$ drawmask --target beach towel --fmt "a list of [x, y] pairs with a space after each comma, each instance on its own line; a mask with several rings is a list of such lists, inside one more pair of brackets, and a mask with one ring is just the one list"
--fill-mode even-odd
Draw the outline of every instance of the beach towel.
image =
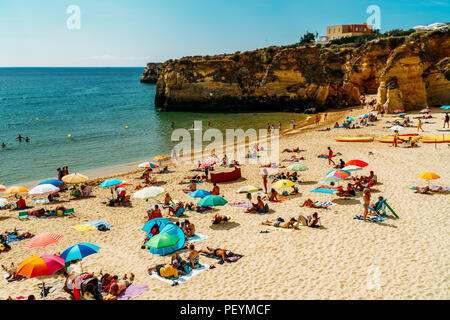
[[47, 199], [39, 199], [37, 200], [33, 200], [33, 203], [36, 204], [49, 203], [49, 200]]
[[8, 234], [10, 233], [3, 235], [1, 236], [6, 236], [6, 243], [9, 244], [13, 242], [24, 240], [26, 240], [30, 239], [35, 236], [34, 235], [30, 238], [22, 239], [17, 238], [17, 236], [12, 234]]
[[290, 199], [286, 197], [277, 197], [277, 200], [268, 200], [271, 202], [282, 202]]
[[107, 222], [102, 221], [104, 220], [97, 220], [95, 221], [88, 222], [85, 224], [92, 226], [96, 228], [98, 228], [98, 226], [103, 225], [106, 227], [111, 227], [114, 225]]
[[147, 285], [143, 285], [132, 283], [124, 290], [118, 295], [117, 300], [129, 300], [129, 299], [134, 297], [140, 295], [146, 291], [149, 286]]
[[[205, 181], [201, 181], [199, 182], [194, 183], [197, 185], [204, 182]], [[183, 183], [189, 185], [193, 183], [191, 182], [187, 182], [189, 183]]]
[[266, 226], [267, 229], [275, 230], [279, 230], [285, 232], [291, 232], [295, 230], [291, 228], [286, 228], [271, 226]]
[[314, 204], [314, 208], [322, 208], [327, 209], [331, 206], [336, 204], [332, 202], [325, 202], [319, 201], [315, 201]]
[[[201, 255], [202, 255], [206, 257], [218, 260], [221, 260], [217, 263], [222, 264], [224, 263], [224, 261], [221, 257], [213, 256], [215, 255], [201, 253]], [[236, 258], [234, 257], [227, 258], [225, 261], [229, 263], [235, 262], [239, 260], [239, 259], [243, 257], [243, 255], [236, 254]], [[230, 260], [228, 259], [233, 258], [235, 259]]]
[[238, 207], [247, 208], [251, 208], [252, 206], [252, 204], [250, 203], [241, 202], [239, 203], [231, 204], [231, 206]]
[[81, 232], [91, 231], [93, 230], [97, 230], [97, 228], [87, 224], [79, 224], [81, 225], [77, 225], [73, 226], [73, 228]]
[[187, 238], [188, 242], [193, 243], [201, 241], [206, 239], [210, 237], [209, 236], [200, 234], [199, 233], [195, 233], [197, 234], [194, 234], [194, 236]]
[[203, 263], [198, 265], [196, 269], [190, 269], [191, 271], [189, 274], [185, 275], [179, 275], [178, 279], [174, 278], [166, 278], [159, 276], [154, 270], [151, 275], [151, 277], [156, 278], [162, 281], [170, 284], [174, 284], [175, 282], [179, 283], [183, 283], [186, 282], [191, 279], [195, 276], [209, 269], [209, 265]]
[[[385, 218], [377, 216], [377, 217], [369, 218], [365, 219], [368, 221], [373, 222], [382, 222], [386, 219]], [[364, 220], [363, 216], [356, 216], [352, 219], [363, 220]]]

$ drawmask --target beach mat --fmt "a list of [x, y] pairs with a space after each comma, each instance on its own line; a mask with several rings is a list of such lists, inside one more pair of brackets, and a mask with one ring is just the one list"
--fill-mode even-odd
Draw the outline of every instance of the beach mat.
[[111, 227], [114, 225], [112, 224], [111, 224], [102, 220], [98, 220], [94, 221], [88, 222], [85, 224], [92, 226], [96, 228], [98, 228], [98, 226], [103, 225], [106, 227]]
[[97, 230], [97, 228], [87, 224], [79, 224], [81, 225], [77, 225], [73, 226], [73, 228], [81, 232], [91, 231], [93, 230]]
[[209, 269], [210, 266], [206, 264], [202, 263], [197, 268], [192, 270], [188, 275], [179, 275], [178, 279], [174, 278], [166, 278], [159, 276], [154, 270], [150, 276], [157, 279], [167, 283], [170, 284], [174, 284], [175, 282], [179, 283], [183, 283], [186, 282], [191, 279], [195, 276]]
[[249, 203], [242, 202], [240, 203], [231, 204], [231, 206], [235, 207], [250, 208], [253, 206], [251, 205], [253, 204]]
[[[377, 216], [377, 217], [370, 218], [366, 218], [367, 221], [374, 222], [382, 222], [386, 219], [385, 218]], [[362, 220], [360, 221], [364, 220], [363, 216], [356, 216], [352, 219]]]
[[118, 295], [117, 300], [128, 300], [136, 296], [138, 296], [145, 292], [149, 286], [147, 285], [143, 285], [132, 283], [123, 291]]
[[271, 226], [266, 226], [267, 229], [274, 230], [279, 230], [285, 232], [292, 232], [296, 229], [286, 228]]
[[194, 236], [188, 238], [187, 241], [191, 243], [194, 243], [199, 242], [208, 238], [209, 238], [209, 236], [200, 234], [199, 233], [195, 233], [197, 234], [194, 234]]
[[35, 236], [33, 234], [33, 236], [29, 238], [21, 239], [17, 238], [17, 236], [15, 235], [9, 234], [5, 234], [1, 236], [6, 236], [6, 243], [9, 244], [13, 242], [24, 240], [26, 240], [30, 239]]

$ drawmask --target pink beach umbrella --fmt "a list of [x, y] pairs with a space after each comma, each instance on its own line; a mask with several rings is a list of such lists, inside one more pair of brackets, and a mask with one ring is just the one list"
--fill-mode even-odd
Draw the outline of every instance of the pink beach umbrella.
[[2, 192], [6, 190], [7, 189], [4, 185], [0, 185], [0, 192]]
[[62, 237], [61, 235], [52, 233], [44, 233], [33, 237], [24, 245], [23, 244], [23, 248], [31, 249], [36, 248], [41, 248], [59, 242]]

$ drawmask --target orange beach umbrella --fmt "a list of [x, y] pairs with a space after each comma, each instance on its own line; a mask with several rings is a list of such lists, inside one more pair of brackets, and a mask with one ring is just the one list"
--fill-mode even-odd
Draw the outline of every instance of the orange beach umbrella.
[[21, 193], [25, 193], [29, 191], [27, 188], [20, 186], [13, 186], [8, 188], [3, 192], [13, 194]]

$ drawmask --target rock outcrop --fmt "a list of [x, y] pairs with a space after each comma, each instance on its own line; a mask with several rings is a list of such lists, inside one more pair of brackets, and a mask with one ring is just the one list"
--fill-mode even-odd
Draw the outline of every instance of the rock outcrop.
[[144, 71], [143, 75], [141, 77], [140, 81], [144, 83], [149, 83], [153, 84], [157, 83], [157, 82], [162, 64], [163, 63], [148, 63], [145, 70]]
[[415, 110], [427, 106], [450, 104], [450, 61], [450, 30], [415, 33], [410, 36], [385, 38], [372, 41], [357, 48], [324, 48], [320, 46], [300, 46], [270, 47], [249, 52], [200, 57], [187, 57], [176, 60], [170, 60], [156, 67], [149, 64], [141, 80], [147, 82], [158, 74], [155, 102], [156, 106], [164, 110], [237, 111], [255, 109], [266, 109], [274, 111], [303, 111], [309, 108], [314, 108], [318, 111], [331, 107], [339, 107], [358, 104], [361, 93], [378, 93], [378, 106], [388, 103], [390, 112], [395, 109]]

